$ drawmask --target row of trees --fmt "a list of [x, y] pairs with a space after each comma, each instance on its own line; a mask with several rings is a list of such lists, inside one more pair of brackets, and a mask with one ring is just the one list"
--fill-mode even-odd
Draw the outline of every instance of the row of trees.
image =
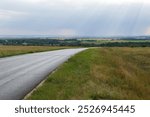
[[10, 39], [8, 40], [0, 40], [0, 45], [25, 45], [42, 46], [74, 46], [91, 47], [150, 47], [150, 42], [143, 41], [141, 42], [129, 42], [131, 41], [123, 42], [112, 42], [98, 43], [89, 40], [89, 42], [88, 43], [84, 43], [84, 41], [75, 39], [68, 39], [64, 40], [54, 39]]

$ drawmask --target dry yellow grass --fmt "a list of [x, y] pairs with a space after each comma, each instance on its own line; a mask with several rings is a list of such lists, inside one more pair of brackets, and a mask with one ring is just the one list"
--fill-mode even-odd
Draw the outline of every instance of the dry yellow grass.
[[0, 46], [0, 57], [4, 57], [9, 56], [21, 54], [31, 53], [38, 52], [48, 51], [60, 49], [71, 48], [69, 47], [61, 47], [57, 46], [59, 47], [49, 46]]

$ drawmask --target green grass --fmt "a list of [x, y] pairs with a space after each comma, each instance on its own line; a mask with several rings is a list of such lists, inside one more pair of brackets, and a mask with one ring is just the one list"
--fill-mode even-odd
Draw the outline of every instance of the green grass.
[[22, 54], [31, 53], [39, 52], [48, 51], [61, 49], [72, 48], [70, 47], [61, 47], [57, 46], [59, 47], [55, 46], [57, 47], [49, 46], [0, 46], [0, 57], [4, 57], [9, 56]]
[[33, 94], [26, 99], [38, 100], [43, 99], [51, 100], [54, 99], [60, 100], [73, 99], [84, 99], [82, 100], [88, 99], [92, 100], [103, 99], [126, 99], [124, 100], [132, 99], [130, 100], [137, 99], [150, 99], [150, 48], [95, 48], [93, 49], [89, 49], [76, 55], [70, 59], [59, 68], [56, 72], [49, 76], [45, 83], [32, 93]]

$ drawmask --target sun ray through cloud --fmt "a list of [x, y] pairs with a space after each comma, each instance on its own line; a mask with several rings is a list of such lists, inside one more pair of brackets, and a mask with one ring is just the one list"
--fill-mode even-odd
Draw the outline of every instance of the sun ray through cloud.
[[68, 35], [68, 32], [70, 32], [69, 36], [73, 35], [82, 36], [102, 36], [125, 35], [145, 35], [150, 26], [150, 13], [148, 12], [150, 9], [150, 0], [0, 0], [0, 31], [1, 29], [0, 35], [7, 34], [14, 34], [14, 35], [19, 33], [28, 35], [33, 34], [38, 34], [42, 35], [43, 34], [54, 35], [58, 36], [64, 34]]

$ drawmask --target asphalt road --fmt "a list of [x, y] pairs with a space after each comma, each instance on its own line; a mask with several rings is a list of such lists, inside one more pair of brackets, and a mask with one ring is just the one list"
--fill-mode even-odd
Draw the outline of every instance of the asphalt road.
[[0, 100], [14, 100], [23, 99], [26, 94], [27, 94], [36, 87], [39, 83], [45, 79], [47, 75], [57, 68], [60, 64], [64, 63], [69, 58], [73, 55], [86, 49], [65, 49], [63, 50], [59, 50], [47, 52], [45, 52], [30, 54], [16, 56], [3, 58], [0, 58]]

